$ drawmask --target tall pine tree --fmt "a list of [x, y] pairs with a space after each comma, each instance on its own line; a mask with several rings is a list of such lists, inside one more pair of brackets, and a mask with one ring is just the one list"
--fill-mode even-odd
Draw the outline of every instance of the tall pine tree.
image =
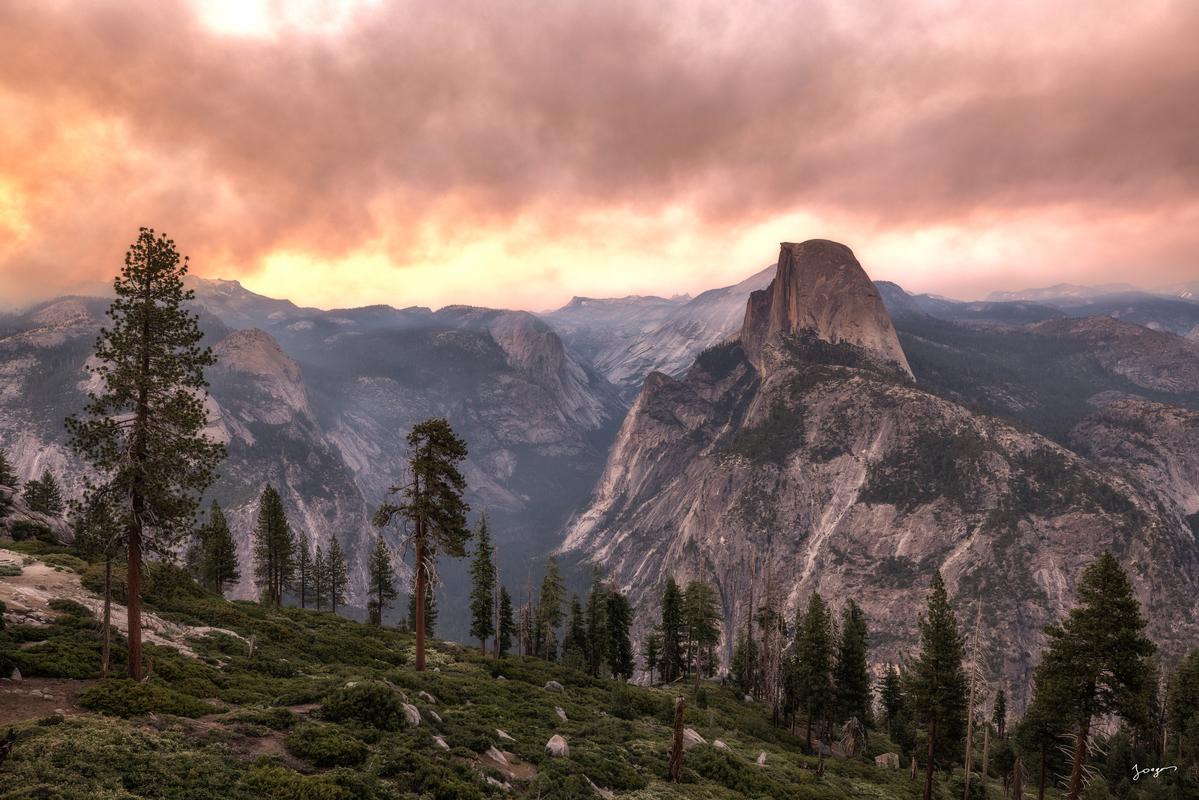
[[1006, 738], [1007, 711], [1006, 695], [1004, 689], [998, 689], [993, 702], [991, 721], [996, 730], [998, 738], [1002, 739]]
[[19, 480], [14, 468], [3, 450], [0, 450], [0, 485], [7, 487], [14, 490], [18, 488]]
[[513, 639], [516, 634], [516, 624], [514, 618], [512, 600], [506, 587], [500, 587], [499, 612], [498, 651], [500, 657], [505, 657], [511, 649], [513, 644]]
[[326, 574], [326, 589], [332, 612], [336, 614], [339, 605], [344, 605], [348, 580], [347, 567], [343, 552], [335, 534], [331, 539], [329, 550], [325, 558]]
[[833, 671], [833, 634], [831, 614], [825, 601], [818, 593], [814, 592], [810, 595], [804, 614], [796, 620], [797, 635], [787, 683], [792, 697], [787, 706], [797, 709], [802, 708], [806, 716], [806, 743], [811, 747], [813, 722], [823, 721], [828, 715], [834, 700]]
[[662, 640], [661, 672], [663, 683], [669, 683], [682, 676], [685, 623], [682, 592], [673, 577], [668, 577], [663, 593], [661, 605], [661, 622], [659, 627]]
[[313, 562], [306, 537], [297, 537], [295, 583], [301, 608], [306, 608], [308, 598], [313, 582]]
[[407, 484], [391, 487], [388, 493], [398, 496], [398, 502], [385, 502], [375, 514], [374, 523], [382, 528], [398, 517], [412, 524], [411, 538], [415, 552], [415, 584], [413, 594], [413, 627], [415, 631], [415, 670], [425, 670], [425, 633], [433, 626], [424, 624], [425, 604], [437, 555], [442, 552], [453, 557], [466, 556], [465, 545], [470, 535], [466, 522], [468, 507], [463, 498], [466, 483], [457, 466], [467, 457], [466, 443], [458, 437], [445, 419], [430, 419], [416, 425], [407, 436], [409, 480]]
[[627, 597], [611, 586], [606, 595], [607, 617], [607, 662], [613, 676], [627, 680], [631, 679], [635, 668], [633, 648], [631, 640], [631, 628], [633, 617], [632, 607]]
[[107, 310], [111, 325], [101, 328], [90, 369], [100, 389], [90, 392], [83, 416], [66, 419], [71, 448], [89, 461], [99, 482], [87, 485], [86, 494], [105, 493], [126, 530], [128, 619], [127, 658], [129, 677], [140, 680], [142, 671], [141, 607], [143, 551], [169, 553], [192, 528], [199, 496], [212, 482], [225, 448], [202, 433], [207, 424], [205, 368], [215, 363], [210, 349], [199, 347], [202, 336], [195, 316], [183, 308], [195, 295], [182, 287], [188, 261], [181, 262], [173, 241], [144, 227], [126, 255], [123, 269], [114, 282], [115, 299]]
[[900, 713], [904, 700], [902, 690], [902, 685], [898, 671], [893, 664], [888, 664], [880, 683], [879, 694], [880, 705], [885, 719], [887, 735], [891, 736], [893, 724]]
[[585, 670], [589, 669], [588, 658], [589, 645], [583, 608], [577, 595], [573, 595], [571, 599], [569, 619], [567, 625], [567, 631], [563, 642], [562, 659], [565, 665], [574, 669]]
[[285, 514], [280, 496], [272, 486], [266, 485], [260, 497], [258, 515], [253, 536], [253, 546], [255, 566], [255, 578], [264, 603], [277, 607], [281, 605], [284, 592], [291, 587], [295, 572], [295, 541]]
[[476, 526], [475, 537], [475, 551], [470, 568], [471, 582], [470, 598], [471, 620], [470, 636], [479, 641], [482, 654], [486, 655], [486, 640], [495, 634], [495, 597], [496, 569], [494, 559], [494, 548], [490, 536], [486, 516], [481, 514]]
[[378, 535], [376, 540], [376, 544], [368, 563], [368, 617], [371, 624], [382, 625], [385, 612], [397, 595], [391, 554], [382, 535]]
[[690, 581], [685, 589], [683, 600], [685, 626], [687, 631], [689, 665], [697, 688], [703, 675], [712, 675], [715, 669], [714, 648], [720, 637], [721, 623], [722, 618], [715, 593], [709, 585], [701, 581]]
[[868, 722], [871, 703], [871, 684], [867, 662], [868, 632], [866, 618], [860, 607], [851, 598], [842, 610], [842, 621], [834, 674], [838, 709], [842, 720], [853, 717], [864, 725]]
[[1076, 604], [1062, 624], [1046, 628], [1048, 642], [1035, 676], [1038, 690], [1053, 698], [1071, 724], [1075, 740], [1067, 796], [1068, 800], [1077, 800], [1082, 790], [1092, 720], [1113, 713], [1134, 724], [1143, 723], [1149, 663], [1154, 647], [1144, 634], [1146, 623], [1126, 575], [1109, 552], [1104, 552], [1083, 574], [1078, 587]]
[[30, 510], [50, 516], [61, 516], [64, 510], [64, 503], [60, 486], [51, 471], [46, 468], [40, 478], [27, 481], [23, 494], [23, 498]]
[[203, 583], [217, 593], [223, 595], [226, 586], [240, 580], [240, 572], [236, 549], [227, 520], [218, 503], [214, 500], [210, 507], [208, 517], [205, 523], [202, 536], [203, 548], [200, 567]]
[[606, 666], [608, 634], [606, 629], [608, 617], [606, 600], [607, 588], [603, 581], [602, 574], [596, 566], [592, 573], [592, 580], [586, 603], [585, 616], [585, 633], [583, 640], [586, 654], [587, 670], [594, 677], [598, 677]]
[[546, 562], [546, 572], [542, 582], [536, 618], [536, 626], [534, 632], [534, 646], [538, 656], [551, 661], [557, 657], [557, 632], [562, 622], [565, 597], [565, 585], [555, 558], [551, 556]]
[[319, 543], [316, 548], [312, 563], [312, 586], [316, 611], [321, 611], [327, 598], [327, 587], [326, 583], [327, 567], [327, 560], [322, 547]]
[[927, 737], [926, 772], [924, 800], [931, 800], [934, 767], [956, 757], [956, 745], [961, 742], [965, 731], [967, 697], [965, 673], [963, 669], [964, 641], [939, 570], [934, 576], [928, 596], [927, 613], [920, 620], [920, 653], [912, 669], [913, 710], [925, 728]]

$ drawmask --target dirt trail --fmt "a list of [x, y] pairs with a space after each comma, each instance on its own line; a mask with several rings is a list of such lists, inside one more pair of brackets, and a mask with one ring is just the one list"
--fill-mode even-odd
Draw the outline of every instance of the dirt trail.
[[[38, 560], [26, 561], [31, 558], [10, 550], [0, 549], [0, 562], [22, 566], [21, 575], [11, 577], [0, 577], [0, 600], [6, 604], [5, 620], [15, 624], [49, 624], [58, 613], [49, 608], [49, 602], [56, 598], [72, 600], [89, 609], [100, 620], [103, 614], [103, 599], [83, 587], [79, 575], [69, 570], [52, 567]], [[152, 612], [142, 609], [143, 642], [171, 647], [190, 657], [198, 657], [188, 642], [214, 632], [221, 632], [239, 639], [244, 638], [234, 632], [205, 626], [188, 626], [167, 621]], [[113, 601], [111, 611], [113, 626], [123, 634], [128, 633], [126, 606]]]
[[5, 679], [0, 679], [0, 729], [13, 723], [58, 714], [67, 715], [82, 713], [76, 703], [78, 695], [96, 681], [52, 678], [31, 678], [20, 680]]

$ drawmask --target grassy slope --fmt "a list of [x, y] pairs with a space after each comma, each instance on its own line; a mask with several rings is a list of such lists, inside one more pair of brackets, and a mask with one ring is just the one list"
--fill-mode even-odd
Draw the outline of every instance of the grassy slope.
[[[78, 702], [93, 711], [31, 720], [18, 726], [19, 739], [0, 771], [0, 797], [127, 798], [365, 798], [598, 797], [590, 782], [628, 798], [916, 798], [921, 793], [905, 772], [880, 769], [867, 760], [831, 760], [823, 778], [814, 772], [815, 760], [802, 754], [799, 741], [769, 724], [761, 704], [743, 704], [731, 689], [708, 686], [705, 709], [688, 689], [687, 723], [711, 742], [721, 738], [732, 752], [702, 745], [687, 752], [684, 783], [665, 783], [673, 690], [626, 687], [533, 659], [509, 658], [496, 663], [460, 646], [437, 642], [426, 674], [411, 670], [411, 637], [296, 608], [270, 611], [252, 603], [230, 602], [165, 578], [152, 582], [151, 603], [161, 616], [181, 623], [221, 627], [239, 635], [209, 634], [195, 643], [200, 661], [166, 648], [150, 647], [153, 675], [143, 686], [110, 679], [84, 690]], [[99, 656], [98, 626], [85, 609], [59, 604], [59, 622], [48, 627], [12, 626], [0, 634], [0, 673], [17, 663], [25, 676], [94, 678]], [[570, 742], [570, 758], [552, 758], [544, 754], [545, 742], [557, 732]], [[422, 711], [422, 723], [413, 729], [402, 722], [401, 699], [408, 699]], [[513, 755], [509, 769], [479, 756], [492, 745]], [[893, 747], [873, 733], [869, 756]], [[549, 679], [565, 685], [562, 695], [543, 689]], [[119, 667], [125, 652], [119, 639], [114, 652]], [[768, 753], [765, 767], [754, 764], [761, 751]], [[254, 637], [255, 654], [247, 657], [248, 638]], [[516, 742], [501, 739], [495, 728], [504, 729]], [[443, 737], [450, 750], [440, 749], [433, 736]], [[559, 721], [556, 705], [565, 710], [569, 721]]]

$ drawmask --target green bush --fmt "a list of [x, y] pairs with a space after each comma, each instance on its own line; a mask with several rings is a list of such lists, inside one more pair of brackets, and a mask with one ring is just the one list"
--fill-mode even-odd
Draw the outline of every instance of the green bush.
[[290, 770], [279, 767], [258, 767], [248, 772], [240, 782], [240, 786], [249, 796], [265, 800], [351, 800], [354, 796], [347, 790], [323, 776], [305, 776]]
[[51, 610], [57, 611], [68, 616], [81, 618], [92, 619], [93, 615], [90, 609], [75, 601], [64, 598], [54, 598], [49, 601], [48, 605]]
[[81, 558], [67, 553], [53, 553], [44, 556], [41, 560], [46, 564], [53, 567], [60, 568], [82, 574], [89, 566], [88, 562]]
[[398, 747], [393, 744], [377, 757], [374, 762], [379, 777], [394, 779], [406, 791], [423, 798], [434, 798], [438, 800], [483, 800], [484, 796], [475, 776], [467, 767], [457, 760], [447, 761], [436, 760], [425, 754], [419, 754], [408, 748]]
[[215, 708], [209, 704], [168, 687], [151, 683], [138, 683], [131, 680], [117, 679], [108, 679], [92, 686], [82, 692], [79, 697], [79, 705], [89, 710], [108, 715], [122, 717], [142, 716], [153, 713], [187, 717], [197, 717], [214, 712]]
[[387, 685], [379, 682], [364, 682], [337, 690], [327, 697], [320, 707], [320, 716], [324, 719], [337, 722], [353, 721], [360, 724], [388, 731], [401, 730], [406, 724], [401, 695]]
[[27, 541], [36, 541], [48, 544], [55, 544], [57, 541], [51, 529], [45, 525], [27, 520], [17, 520], [10, 525], [9, 532], [13, 540], [18, 542]]
[[360, 764], [366, 759], [367, 749], [363, 743], [335, 725], [323, 725], [308, 723], [298, 727], [287, 737], [286, 746], [290, 753], [319, 767], [348, 766]]
[[231, 713], [225, 718], [230, 721], [262, 726], [276, 731], [289, 730], [294, 727], [299, 717], [288, 708], [268, 708], [266, 709], [247, 709]]
[[10, 562], [0, 563], [0, 578], [9, 577], [16, 577], [22, 575], [23, 569], [21, 565]]

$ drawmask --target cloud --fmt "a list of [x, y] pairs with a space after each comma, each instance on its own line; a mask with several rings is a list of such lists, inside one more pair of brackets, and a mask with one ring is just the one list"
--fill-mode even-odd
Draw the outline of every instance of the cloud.
[[[200, 13], [183, 1], [0, 3], [0, 291], [19, 298], [108, 276], [139, 224], [168, 230], [204, 274], [247, 277], [252, 285], [325, 306], [373, 300], [546, 305], [574, 292], [696, 290], [767, 263], [778, 240], [748, 241], [799, 220], [876, 256], [881, 270], [901, 267], [948, 290], [1035, 276], [1072, 253], [1094, 259], [1069, 268], [1104, 273], [1137, 267], [1140, 279], [1193, 275], [1198, 236], [1172, 227], [1194, 219], [1199, 175], [1199, 6], [1191, 2], [983, 4], [950, 2], [898, 3], [531, 2], [365, 3], [334, 15], [320, 4], [262, 4], [236, 18]], [[1048, 248], [998, 246], [999, 261], [980, 256], [978, 245], [938, 254], [927, 242], [994, 241], [1009, 233]], [[929, 253], [926, 271], [909, 262], [912, 253]]]

